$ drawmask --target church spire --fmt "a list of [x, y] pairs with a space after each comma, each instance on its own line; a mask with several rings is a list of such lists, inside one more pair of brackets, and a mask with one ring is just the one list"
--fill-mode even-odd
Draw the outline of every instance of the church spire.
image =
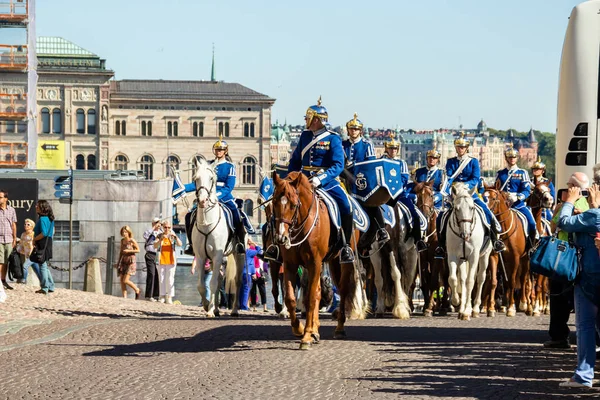
[[214, 82], [216, 81], [215, 76], [215, 51], [214, 42], [213, 44], [212, 54], [212, 58], [211, 77], [211, 81]]

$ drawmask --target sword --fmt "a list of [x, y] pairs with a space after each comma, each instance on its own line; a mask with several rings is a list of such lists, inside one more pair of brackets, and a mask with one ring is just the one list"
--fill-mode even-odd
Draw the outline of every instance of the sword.
[[505, 265], [503, 259], [502, 254], [500, 251], [498, 254], [503, 273], [504, 274], [505, 282], [508, 282], [508, 277], [506, 271]]

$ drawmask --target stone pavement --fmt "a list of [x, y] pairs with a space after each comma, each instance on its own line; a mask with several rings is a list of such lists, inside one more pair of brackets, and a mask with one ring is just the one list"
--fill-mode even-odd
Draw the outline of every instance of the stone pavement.
[[340, 342], [332, 339], [334, 324], [327, 315], [322, 315], [322, 342], [309, 351], [300, 351], [287, 321], [280, 320], [272, 313], [244, 313], [239, 319], [226, 316], [209, 320], [200, 308], [147, 302], [61, 289], [47, 296], [35, 294], [32, 289], [18, 285], [5, 304], [0, 304], [0, 367], [2, 371], [0, 399], [250, 399], [254, 398], [327, 399], [389, 398], [426, 399], [508, 399], [597, 398], [600, 392], [593, 390], [567, 390], [558, 388], [558, 383], [571, 375], [575, 362], [575, 351], [551, 352], [542, 350], [540, 343], [547, 339], [548, 317], [482, 318], [468, 322], [458, 321], [454, 315], [427, 319], [419, 316], [403, 322], [389, 318], [347, 322], [348, 339]]

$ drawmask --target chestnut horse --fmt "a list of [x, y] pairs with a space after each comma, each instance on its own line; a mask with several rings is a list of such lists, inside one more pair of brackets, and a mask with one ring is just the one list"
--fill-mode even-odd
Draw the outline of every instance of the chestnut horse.
[[416, 183], [413, 189], [416, 195], [417, 200], [416, 205], [423, 213], [427, 219], [428, 223], [428, 228], [426, 234], [426, 241], [428, 244], [428, 249], [420, 254], [420, 264], [421, 288], [423, 292], [425, 302], [423, 314], [428, 317], [433, 316], [434, 308], [436, 304], [435, 298], [438, 293], [440, 288], [443, 287], [443, 293], [441, 298], [439, 298], [437, 304], [440, 314], [445, 313], [443, 310], [449, 306], [448, 295], [448, 270], [443, 259], [439, 259], [435, 258], [435, 250], [438, 246], [437, 218], [439, 211], [434, 207], [433, 186], [434, 181]]
[[[275, 187], [273, 198], [273, 210], [275, 218], [275, 239], [280, 248], [284, 267], [285, 301], [291, 319], [292, 331], [295, 335], [301, 337], [300, 349], [309, 349], [313, 343], [318, 343], [320, 339], [319, 328], [319, 305], [321, 298], [320, 280], [323, 263], [330, 249], [330, 239], [331, 233], [329, 214], [325, 205], [314, 190], [307, 177], [299, 172], [291, 172], [284, 180], [275, 173], [273, 176]], [[346, 336], [344, 326], [346, 319], [346, 306], [359, 313], [359, 318], [365, 318], [365, 309], [362, 296], [356, 296], [357, 291], [362, 290], [361, 279], [355, 264], [340, 264], [339, 250], [328, 259], [333, 279], [340, 296], [340, 304], [334, 338], [342, 338]], [[295, 278], [299, 266], [303, 266], [308, 274], [308, 288], [305, 301], [306, 309], [306, 326], [303, 325], [296, 314], [296, 300], [292, 283]], [[357, 240], [349, 240], [354, 248]], [[333, 234], [337, 237], [337, 232]]]
[[[552, 208], [554, 203], [554, 199], [550, 193], [549, 182], [540, 182], [535, 185], [532, 191], [527, 203], [531, 208], [536, 224], [537, 229], [541, 236], [546, 236], [550, 234], [549, 229], [546, 225], [545, 214], [547, 210]], [[549, 277], [538, 274], [534, 275], [536, 299], [533, 312], [533, 316], [539, 316], [541, 312], [549, 315]]]
[[494, 186], [485, 188], [485, 194], [488, 198], [488, 206], [495, 215], [503, 231], [499, 235], [499, 239], [504, 242], [506, 249], [501, 255], [497, 253], [490, 255], [489, 270], [484, 299], [484, 303], [487, 308], [489, 317], [494, 317], [496, 312], [495, 299], [495, 293], [497, 285], [498, 262], [503, 261], [508, 282], [504, 285], [507, 302], [506, 316], [511, 317], [516, 315], [515, 298], [514, 300], [515, 289], [521, 288], [521, 294], [519, 306], [519, 311], [526, 311], [530, 316], [533, 310], [532, 299], [535, 295], [528, 296], [531, 286], [529, 274], [529, 259], [526, 250], [526, 238], [523, 225], [515, 210], [511, 209], [507, 193], [500, 190], [499, 182]]

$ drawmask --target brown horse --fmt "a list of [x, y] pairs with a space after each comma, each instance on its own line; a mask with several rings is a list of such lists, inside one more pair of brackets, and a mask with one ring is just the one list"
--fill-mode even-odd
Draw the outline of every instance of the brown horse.
[[[427, 219], [428, 223], [426, 241], [428, 244], [428, 249], [420, 254], [420, 265], [421, 287], [424, 297], [425, 303], [423, 312], [425, 316], [429, 317], [433, 316], [434, 308], [437, 306], [441, 314], [445, 313], [445, 307], [449, 307], [448, 290], [448, 270], [443, 259], [439, 259], [435, 258], [435, 250], [438, 246], [437, 218], [439, 211], [434, 207], [433, 186], [434, 181], [417, 183], [413, 188], [417, 198], [417, 206], [423, 213]], [[441, 287], [444, 287], [442, 297], [438, 299], [437, 305], [435, 299]]]
[[[324, 203], [320, 200], [306, 176], [299, 172], [291, 172], [284, 180], [274, 173], [275, 191], [273, 197], [273, 210], [275, 218], [275, 239], [280, 248], [284, 267], [285, 301], [291, 320], [293, 334], [302, 337], [299, 349], [309, 349], [313, 343], [318, 343], [320, 339], [319, 328], [319, 305], [321, 297], [320, 279], [323, 262], [329, 261], [331, 274], [340, 294], [340, 304], [334, 338], [342, 338], [346, 336], [344, 326], [346, 319], [346, 304], [352, 305], [355, 300], [361, 304], [355, 305], [364, 319], [364, 313], [361, 296], [355, 296], [357, 289], [362, 291], [362, 284], [355, 264], [340, 264], [338, 255], [340, 250], [329, 256], [331, 231], [329, 215]], [[306, 317], [306, 326], [303, 325], [296, 314], [296, 300], [292, 284], [299, 266], [303, 266], [308, 274], [308, 289], [305, 295]], [[353, 246], [356, 241], [351, 239]], [[333, 235], [337, 239], [337, 232]]]
[[506, 316], [511, 317], [516, 315], [515, 298], [514, 300], [515, 289], [521, 288], [521, 293], [519, 307], [519, 311], [526, 311], [529, 316], [533, 310], [532, 303], [535, 299], [535, 293], [528, 297], [531, 287], [529, 272], [529, 259], [526, 249], [526, 238], [523, 225], [515, 210], [511, 209], [507, 194], [501, 191], [498, 181], [495, 186], [486, 187], [485, 194], [488, 198], [488, 206], [495, 215], [502, 229], [498, 239], [503, 241], [506, 247], [505, 252], [490, 254], [490, 260], [484, 300], [483, 304], [487, 307], [489, 317], [494, 317], [496, 312], [495, 299], [495, 293], [497, 286], [497, 276], [499, 260], [504, 262], [505, 272], [501, 271], [503, 277], [506, 272], [507, 281], [505, 287], [505, 296], [507, 300], [507, 306]]
[[[549, 188], [550, 181], [546, 182], [539, 182], [535, 184], [527, 203], [531, 208], [536, 224], [537, 229], [541, 236], [547, 236], [549, 232], [543, 221], [545, 210], [553, 207], [554, 201]], [[536, 299], [533, 312], [533, 316], [539, 316], [541, 312], [549, 314], [549, 278], [538, 274], [535, 276], [534, 274]]]

